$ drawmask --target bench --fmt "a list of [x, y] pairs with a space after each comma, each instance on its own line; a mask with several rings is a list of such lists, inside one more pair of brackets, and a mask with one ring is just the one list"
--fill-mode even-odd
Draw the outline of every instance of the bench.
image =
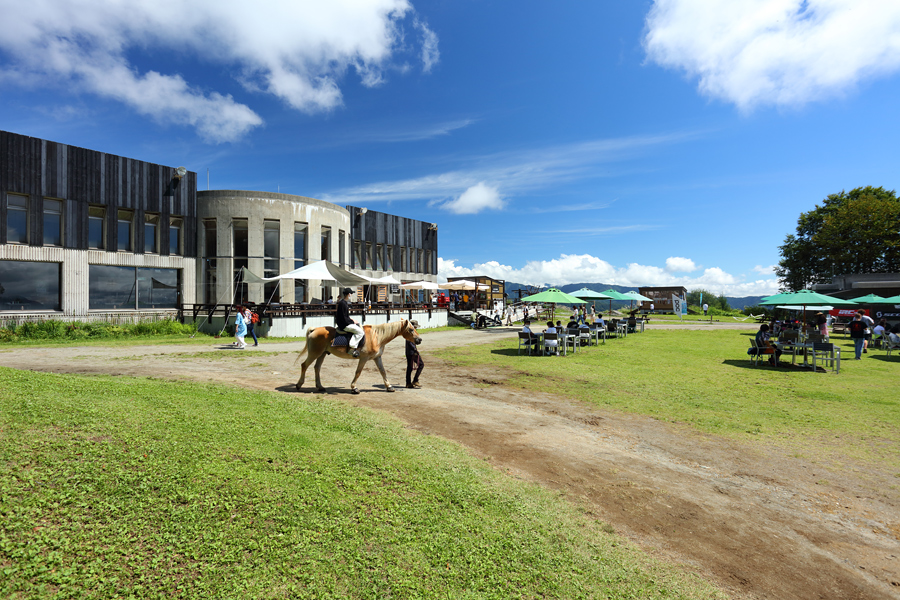
[[846, 335], [849, 331], [847, 324], [843, 323], [834, 322], [832, 325], [832, 334], [838, 334], [838, 333]]

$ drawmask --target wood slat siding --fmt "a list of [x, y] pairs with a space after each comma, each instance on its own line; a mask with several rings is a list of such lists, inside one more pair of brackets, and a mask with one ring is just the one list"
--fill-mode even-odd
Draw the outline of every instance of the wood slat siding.
[[[437, 232], [428, 230], [430, 223], [370, 210], [359, 216], [359, 207], [346, 206], [351, 216], [350, 251], [352, 256], [354, 243], [357, 239], [363, 243], [382, 244], [392, 245], [392, 265], [395, 265], [395, 270], [399, 270], [400, 258], [400, 246], [431, 251], [431, 265], [426, 271], [431, 274], [437, 274], [438, 239]], [[351, 257], [356, 269], [355, 257]]]
[[3, 131], [0, 132], [0, 244], [7, 244], [6, 219], [6, 192], [29, 195], [29, 239], [32, 246], [42, 246], [42, 200], [46, 197], [65, 200], [64, 232], [66, 248], [87, 249], [88, 208], [90, 204], [106, 206], [107, 210], [107, 252], [116, 252], [117, 208], [125, 208], [134, 211], [134, 254], [143, 254], [143, 225], [145, 212], [160, 214], [159, 253], [167, 255], [169, 246], [169, 220], [171, 216], [182, 216], [182, 256], [196, 257], [196, 180], [196, 173], [189, 172], [177, 186], [173, 185], [174, 168]]

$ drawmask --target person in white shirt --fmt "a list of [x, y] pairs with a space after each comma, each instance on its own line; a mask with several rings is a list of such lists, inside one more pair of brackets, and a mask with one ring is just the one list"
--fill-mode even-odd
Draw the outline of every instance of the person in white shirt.
[[[549, 327], [543, 332], [546, 334], [556, 334], [558, 330], [557, 329], [552, 321], [548, 321], [547, 326]], [[545, 346], [549, 346], [553, 348], [557, 348], [555, 352], [557, 356], [559, 355], [558, 346], [558, 340], [545, 340]]]

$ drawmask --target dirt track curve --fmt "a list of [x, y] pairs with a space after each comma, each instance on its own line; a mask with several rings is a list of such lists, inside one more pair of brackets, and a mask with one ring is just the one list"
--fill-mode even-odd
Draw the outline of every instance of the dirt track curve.
[[[355, 363], [328, 358], [323, 368], [323, 381], [332, 395], [361, 406], [389, 412], [418, 431], [455, 440], [502, 471], [566, 493], [572, 499], [653, 554], [679, 562], [723, 588], [735, 598], [862, 599], [900, 598], [900, 496], [895, 473], [827, 472], [827, 485], [821, 485], [825, 468], [791, 457], [776, 449], [730, 441], [645, 417], [626, 415], [554, 395], [532, 393], [504, 386], [502, 373], [452, 369], [428, 353], [432, 349], [515, 336], [515, 328], [481, 331], [440, 332], [426, 335], [422, 351], [426, 361], [425, 388], [386, 393], [375, 365], [368, 365], [360, 379], [360, 396], [347, 394]], [[220, 382], [293, 394], [299, 371], [293, 364], [301, 344], [264, 341], [260, 347], [240, 351], [225, 347], [167, 346], [32, 348], [0, 351], [0, 365], [53, 372], [126, 375]], [[388, 345], [384, 360], [392, 384], [402, 384], [405, 366], [402, 343]], [[239, 362], [209, 356], [214, 351], [242, 354]], [[301, 395], [312, 395], [311, 379]], [[745, 325], [721, 324], [732, 329]]]

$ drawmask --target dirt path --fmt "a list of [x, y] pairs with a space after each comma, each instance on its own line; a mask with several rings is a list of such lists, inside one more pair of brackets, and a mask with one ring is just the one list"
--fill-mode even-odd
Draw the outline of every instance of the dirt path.
[[[426, 389], [386, 393], [374, 365], [367, 366], [360, 380], [360, 396], [346, 394], [355, 363], [328, 358], [323, 369], [323, 381], [333, 395], [358, 405], [389, 412], [419, 431], [455, 440], [508, 474], [559, 490], [653, 554], [687, 565], [737, 598], [879, 599], [900, 597], [900, 497], [896, 474], [853, 471], [851, 464], [840, 473], [790, 457], [775, 449], [729, 441], [644, 417], [625, 415], [549, 394], [534, 394], [503, 386], [503, 374], [476, 369], [456, 370], [427, 355], [431, 349], [515, 336], [514, 329], [444, 332], [425, 335]], [[15, 349], [0, 352], [0, 365], [54, 372], [117, 374], [233, 383], [249, 387], [293, 393], [299, 371], [293, 364], [300, 345], [265, 341], [261, 347], [242, 351], [223, 347], [172, 346]], [[405, 365], [402, 342], [389, 345], [384, 361], [392, 384], [403, 384]], [[755, 325], [720, 323], [718, 327], [751, 328]], [[302, 395], [311, 395], [310, 380]], [[708, 330], [708, 323], [689, 327]]]

